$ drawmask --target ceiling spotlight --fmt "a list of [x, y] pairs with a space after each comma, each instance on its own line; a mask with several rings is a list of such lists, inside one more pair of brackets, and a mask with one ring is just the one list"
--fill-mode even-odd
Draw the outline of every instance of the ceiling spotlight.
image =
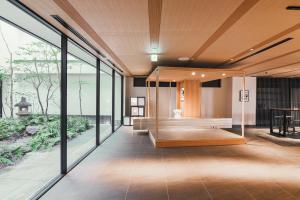
[[157, 62], [158, 60], [158, 55], [156, 54], [151, 54], [151, 58], [150, 56], [151, 62]]
[[235, 59], [231, 58], [230, 61], [233, 61]]
[[175, 80], [172, 81], [175, 82]]
[[205, 77], [205, 74], [201, 74], [201, 77]]
[[194, 72], [192, 72], [192, 75], [195, 76], [197, 74]]
[[251, 48], [250, 51], [253, 51], [255, 49]]
[[226, 76], [226, 74], [224, 73], [222, 73], [222, 76]]

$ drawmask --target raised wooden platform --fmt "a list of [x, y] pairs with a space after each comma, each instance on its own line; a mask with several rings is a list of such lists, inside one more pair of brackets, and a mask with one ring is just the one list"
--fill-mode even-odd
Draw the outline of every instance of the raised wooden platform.
[[191, 147], [201, 146], [224, 145], [236, 145], [245, 144], [246, 142], [245, 138], [233, 133], [220, 129], [187, 129], [170, 128], [166, 129], [160, 129], [158, 136], [154, 133], [149, 132], [149, 136], [152, 142], [155, 147]]

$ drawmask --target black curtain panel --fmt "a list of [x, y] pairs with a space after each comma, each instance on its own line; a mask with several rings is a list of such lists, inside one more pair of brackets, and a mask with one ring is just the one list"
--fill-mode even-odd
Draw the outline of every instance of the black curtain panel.
[[[290, 108], [291, 106], [291, 95], [290, 84], [291, 80], [287, 78], [257, 78], [257, 95], [256, 118], [256, 125], [259, 127], [265, 127], [269, 126], [269, 112], [270, 108]], [[281, 114], [282, 113], [276, 112], [275, 111], [274, 116], [280, 116]], [[274, 120], [273, 123], [274, 125], [278, 125], [278, 120]]]

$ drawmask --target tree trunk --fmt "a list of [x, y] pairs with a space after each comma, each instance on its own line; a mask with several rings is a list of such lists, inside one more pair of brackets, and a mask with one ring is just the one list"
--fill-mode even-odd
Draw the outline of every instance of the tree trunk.
[[13, 91], [14, 89], [13, 76], [14, 72], [12, 64], [13, 60], [12, 62], [12, 53], [10, 53], [10, 103], [9, 107], [10, 111], [10, 117], [13, 118], [14, 114], [14, 108], [13, 93], [14, 95]]
[[82, 110], [82, 89], [81, 74], [81, 65], [80, 67], [79, 82], [78, 81], [79, 85], [79, 100], [80, 114], [81, 118], [82, 117], [82, 113], [83, 115]]

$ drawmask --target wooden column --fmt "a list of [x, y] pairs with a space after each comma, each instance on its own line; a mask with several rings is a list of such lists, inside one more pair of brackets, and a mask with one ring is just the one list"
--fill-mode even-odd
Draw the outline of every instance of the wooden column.
[[182, 84], [179, 82], [177, 82], [176, 85], [176, 109], [180, 109], [181, 111], [181, 101], [180, 97]]
[[154, 139], [158, 139], [159, 122], [159, 121], [158, 117], [159, 119], [159, 68], [157, 68], [156, 73], [156, 107], [155, 112], [156, 110], [155, 117], [155, 122], [156, 138]]
[[169, 82], [169, 118], [172, 118], [172, 104], [171, 106], [172, 102], [172, 96], [171, 91], [172, 93], [171, 88], [172, 90], [172, 84], [171, 86], [172, 82]]
[[150, 81], [147, 81], [146, 84], [146, 89], [147, 101], [146, 99], [147, 103], [147, 117], [150, 118]]
[[200, 81], [198, 80], [185, 80], [184, 83], [184, 117], [193, 117], [197, 118], [201, 117], [201, 102], [200, 93], [201, 95]]
[[242, 137], [244, 137], [245, 121], [245, 83], [246, 85], [245, 81], [246, 83], [245, 78], [245, 74], [244, 72], [243, 79], [243, 89], [242, 104], [242, 121], [241, 125], [242, 133]]

